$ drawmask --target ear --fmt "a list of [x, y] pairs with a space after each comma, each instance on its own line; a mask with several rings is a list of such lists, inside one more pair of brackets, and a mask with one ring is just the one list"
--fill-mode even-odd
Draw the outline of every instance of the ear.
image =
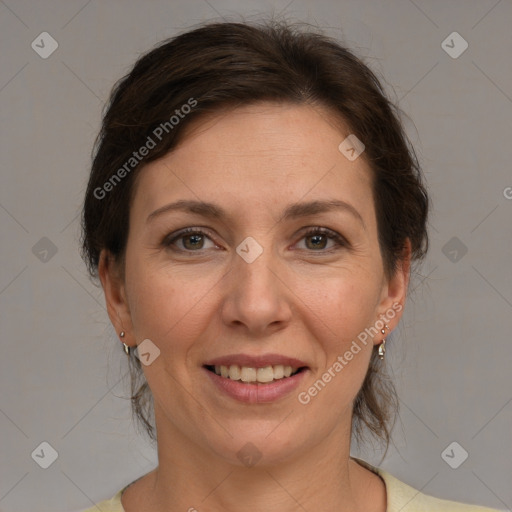
[[122, 341], [127, 345], [134, 345], [132, 324], [130, 312], [126, 294], [124, 279], [119, 265], [108, 250], [103, 249], [100, 254], [98, 266], [98, 272], [105, 296], [108, 315], [118, 335], [124, 330], [125, 336]]
[[[412, 252], [410, 239], [408, 237], [403, 246], [402, 257], [394, 274], [389, 280], [384, 276], [381, 299], [378, 309], [378, 318], [388, 325], [389, 331], [386, 329], [385, 337], [396, 328], [403, 313], [405, 304], [410, 277], [411, 255]], [[375, 343], [380, 343], [380, 338]]]

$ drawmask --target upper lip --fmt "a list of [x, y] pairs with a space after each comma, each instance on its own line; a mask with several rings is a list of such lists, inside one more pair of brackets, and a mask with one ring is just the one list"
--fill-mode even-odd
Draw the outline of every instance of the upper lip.
[[228, 366], [235, 365], [249, 367], [259, 368], [278, 365], [289, 366], [296, 368], [307, 367], [306, 363], [300, 360], [282, 355], [276, 354], [266, 354], [254, 356], [246, 354], [232, 354], [211, 359], [204, 363], [204, 366]]

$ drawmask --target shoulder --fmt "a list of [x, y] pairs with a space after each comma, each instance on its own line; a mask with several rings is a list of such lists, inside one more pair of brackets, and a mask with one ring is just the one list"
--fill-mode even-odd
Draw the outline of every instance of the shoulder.
[[460, 503], [427, 495], [404, 483], [385, 470], [375, 467], [360, 459], [355, 459], [353, 459], [368, 469], [379, 475], [385, 483], [387, 495], [387, 512], [493, 512], [499, 512], [495, 509], [492, 509], [476, 505]]
[[102, 512], [124, 512], [121, 502], [121, 495], [124, 489], [124, 488], [116, 493], [112, 498], [98, 503], [93, 507], [83, 511], [84, 512], [98, 512], [99, 509]]
[[81, 512], [125, 512], [125, 511], [121, 502], [121, 497], [124, 492], [130, 487], [137, 482], [146, 480], [146, 476], [147, 477], [156, 471], [154, 470], [150, 472], [137, 478], [125, 486], [116, 493], [112, 498], [96, 503], [93, 507]]

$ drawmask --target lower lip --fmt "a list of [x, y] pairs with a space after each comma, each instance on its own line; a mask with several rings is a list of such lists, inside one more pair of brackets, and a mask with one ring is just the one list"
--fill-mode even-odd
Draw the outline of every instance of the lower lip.
[[303, 370], [292, 376], [269, 383], [264, 384], [258, 383], [245, 383], [220, 376], [213, 372], [203, 368], [217, 388], [229, 396], [241, 402], [253, 404], [258, 403], [268, 403], [276, 401], [284, 397], [289, 394], [298, 387], [307, 370]]

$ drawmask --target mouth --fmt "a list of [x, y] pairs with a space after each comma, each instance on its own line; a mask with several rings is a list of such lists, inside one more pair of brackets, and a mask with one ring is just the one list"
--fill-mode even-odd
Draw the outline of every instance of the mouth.
[[298, 373], [305, 371], [307, 368], [306, 366], [298, 367], [293, 367], [289, 365], [267, 365], [262, 367], [240, 366], [236, 364], [230, 365], [207, 365], [203, 366], [209, 371], [221, 377], [247, 384], [267, 384], [292, 377]]
[[205, 382], [213, 385], [213, 390], [220, 391], [223, 396], [248, 404], [267, 404], [285, 399], [291, 395], [305, 378], [310, 369], [304, 362], [298, 359], [276, 354], [255, 355], [241, 354], [234, 354], [206, 361], [202, 366], [204, 373], [208, 377]]

